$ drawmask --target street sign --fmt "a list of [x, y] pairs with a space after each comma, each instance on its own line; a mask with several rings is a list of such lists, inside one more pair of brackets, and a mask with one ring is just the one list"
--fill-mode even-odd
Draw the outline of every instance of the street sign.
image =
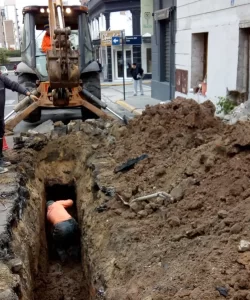
[[112, 37], [112, 45], [115, 46], [120, 45], [120, 37]]
[[121, 31], [120, 30], [116, 30], [114, 31], [104, 31], [100, 32], [101, 45], [102, 47], [111, 46], [112, 44], [112, 37], [115, 37], [120, 38], [121, 34]]
[[142, 37], [140, 36], [126, 36], [125, 39], [125, 44], [128, 45], [141, 45], [142, 43]]
[[154, 12], [154, 17], [155, 21], [166, 20], [164, 19], [169, 19], [170, 13], [170, 8], [164, 8], [166, 9], [162, 9]]

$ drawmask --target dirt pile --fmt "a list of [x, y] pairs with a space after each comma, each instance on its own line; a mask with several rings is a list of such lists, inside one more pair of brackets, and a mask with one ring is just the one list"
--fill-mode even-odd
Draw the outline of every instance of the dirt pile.
[[[79, 220], [81, 220], [83, 248], [87, 249], [88, 266], [92, 283], [96, 290], [96, 295], [100, 292], [105, 299], [120, 300], [210, 300], [218, 299], [250, 300], [250, 252], [239, 252], [238, 247], [242, 239], [250, 242], [250, 123], [247, 122], [229, 126], [214, 117], [214, 107], [209, 101], [199, 106], [195, 101], [178, 99], [169, 104], [148, 107], [143, 115], [132, 120], [127, 127], [111, 123], [97, 121], [81, 124], [80, 131], [50, 142], [39, 152], [24, 149], [20, 151], [19, 173], [30, 172], [29, 188], [33, 190], [56, 177], [63, 183], [74, 179], [77, 186], [77, 201]], [[115, 174], [113, 170], [123, 162], [146, 153], [149, 157], [139, 162], [131, 170]], [[155, 193], [160, 191], [171, 194], [174, 199], [173, 203], [159, 197], [129, 205], [135, 198]]]

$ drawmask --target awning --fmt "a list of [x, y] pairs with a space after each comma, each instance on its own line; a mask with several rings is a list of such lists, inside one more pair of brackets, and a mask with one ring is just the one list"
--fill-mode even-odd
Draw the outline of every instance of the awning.
[[154, 20], [156, 21], [165, 20], [163, 19], [168, 19], [170, 14], [170, 8], [164, 8], [166, 9], [162, 9], [154, 12]]

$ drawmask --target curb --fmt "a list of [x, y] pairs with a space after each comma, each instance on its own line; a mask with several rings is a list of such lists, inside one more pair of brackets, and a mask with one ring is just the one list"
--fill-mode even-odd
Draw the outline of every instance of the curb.
[[118, 105], [122, 107], [132, 113], [136, 115], [141, 115], [143, 110], [144, 109], [139, 109], [127, 103], [123, 100], [117, 100], [119, 101], [114, 102]]
[[[123, 86], [123, 83], [117, 82], [119, 83], [101, 83], [101, 86], [104, 87], [120, 86]], [[147, 84], [151, 83], [151, 80], [147, 80], [143, 81], [143, 84]], [[124, 86], [131, 85], [133, 84], [133, 82], [128, 82], [124, 84], [126, 85]]]

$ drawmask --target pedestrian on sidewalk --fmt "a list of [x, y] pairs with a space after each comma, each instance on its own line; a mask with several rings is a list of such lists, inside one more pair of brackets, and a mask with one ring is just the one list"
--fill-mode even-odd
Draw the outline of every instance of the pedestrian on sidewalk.
[[78, 224], [74, 218], [67, 212], [66, 208], [73, 206], [73, 200], [69, 199], [67, 200], [61, 200], [57, 201], [49, 200], [47, 203], [47, 219], [52, 227], [52, 236], [55, 247], [61, 261], [64, 262], [66, 261], [68, 257], [71, 257], [78, 260], [80, 253], [80, 233]]
[[15, 81], [11, 81], [8, 77], [1, 74], [1, 71], [0, 73], [0, 174], [2, 174], [8, 172], [8, 171], [7, 167], [11, 165], [11, 163], [5, 160], [3, 154], [3, 139], [5, 131], [4, 115], [5, 107], [5, 99], [6, 101], [5, 88], [6, 88], [24, 95], [27, 96], [31, 96], [34, 100], [38, 100], [35, 96], [31, 95], [31, 93], [26, 89]]
[[138, 85], [139, 83], [140, 91], [141, 95], [144, 95], [143, 89], [142, 82], [144, 71], [142, 68], [135, 63], [133, 63], [132, 66], [129, 64], [128, 65], [130, 69], [130, 72], [134, 81], [134, 96], [137, 96]]

